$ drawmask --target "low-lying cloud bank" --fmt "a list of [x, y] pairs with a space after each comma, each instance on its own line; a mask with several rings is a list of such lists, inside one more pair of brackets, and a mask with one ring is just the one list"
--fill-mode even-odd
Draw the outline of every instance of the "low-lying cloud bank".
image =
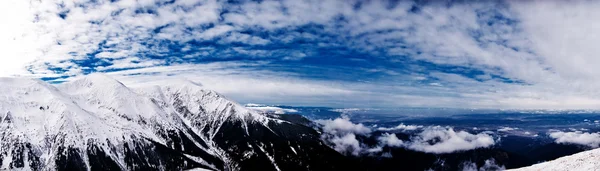
[[468, 161], [469, 162], [464, 162], [462, 165], [462, 170], [465, 171], [497, 171], [506, 170], [506, 168], [504, 166], [496, 164], [495, 160], [493, 159], [489, 159], [485, 161], [484, 165], [478, 168], [476, 163]]
[[393, 128], [377, 129], [382, 131], [397, 130], [407, 130], [420, 131], [411, 137], [409, 141], [404, 141], [398, 138], [396, 134], [386, 133], [374, 138], [379, 142], [376, 146], [370, 146], [365, 144], [358, 140], [358, 136], [370, 137], [373, 130], [361, 124], [352, 123], [348, 118], [338, 118], [333, 120], [317, 120], [316, 122], [321, 125], [323, 130], [322, 139], [327, 142], [336, 150], [341, 153], [354, 155], [369, 154], [382, 151], [384, 146], [404, 148], [429, 153], [450, 153], [458, 151], [472, 150], [478, 148], [485, 148], [493, 145], [497, 142], [492, 135], [485, 133], [472, 134], [465, 131], [456, 131], [451, 127], [431, 126], [427, 127], [421, 126], [408, 126], [402, 124]]
[[376, 130], [385, 131], [393, 131], [397, 130], [408, 131], [416, 130], [424, 127], [421, 125], [409, 125], [399, 124], [398, 126], [394, 127], [387, 128], [385, 127], [381, 127]]
[[587, 146], [592, 148], [596, 148], [600, 147], [600, 133], [590, 133], [579, 131], [567, 132], [558, 131], [549, 133], [550, 138], [554, 138], [556, 143], [569, 144], [577, 144]]
[[327, 142], [331, 143], [330, 145], [337, 151], [345, 154], [349, 154], [357, 156], [366, 151], [368, 151], [367, 147], [358, 140], [357, 141], [356, 135], [362, 135], [367, 136], [372, 132], [370, 128], [367, 127], [362, 124], [355, 124], [350, 121], [349, 118], [337, 118], [333, 120], [316, 120], [315, 122], [322, 125], [323, 133], [321, 138]]
[[273, 106], [269, 106], [258, 104], [246, 104], [246, 108], [261, 112], [266, 113], [282, 114], [293, 113], [298, 113], [298, 111], [294, 109], [290, 109], [279, 107]]
[[520, 128], [506, 127], [502, 127], [497, 130], [499, 132], [508, 132], [517, 130]]
[[468, 132], [464, 131], [460, 131], [456, 132], [453, 128], [449, 127], [441, 127], [438, 126], [434, 127], [428, 127], [418, 134], [411, 139], [412, 143], [411, 143], [406, 147], [413, 150], [431, 153], [451, 153], [457, 151], [461, 151], [474, 149], [479, 148], [489, 147], [495, 144], [494, 138], [490, 135], [486, 133], [472, 134]]
[[404, 142], [398, 138], [397, 137], [395, 134], [386, 133], [377, 138], [380, 144], [386, 145], [392, 147], [402, 147], [404, 144]]
[[367, 135], [371, 133], [372, 131], [371, 129], [367, 127], [362, 124], [355, 124], [350, 121], [349, 118], [337, 118], [333, 120], [317, 120], [316, 122], [323, 125], [323, 131], [330, 134], [334, 134], [338, 135], [343, 134], [354, 134]]

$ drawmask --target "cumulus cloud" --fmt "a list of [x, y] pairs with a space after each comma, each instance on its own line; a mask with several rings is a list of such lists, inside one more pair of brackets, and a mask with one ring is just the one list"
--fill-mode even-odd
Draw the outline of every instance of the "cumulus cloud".
[[340, 137], [341, 136], [333, 136], [329, 141], [334, 144], [333, 147], [336, 151], [345, 153], [346, 152], [356, 156], [360, 154], [363, 150], [363, 147], [362, 147], [360, 142], [356, 139], [356, 135], [349, 133], [351, 134], [346, 134]]
[[386, 133], [377, 138], [380, 144], [392, 147], [401, 147], [405, 144], [404, 143], [402, 140], [398, 139], [396, 135], [394, 134]]
[[471, 133], [464, 131], [460, 131], [456, 132], [453, 128], [447, 128], [436, 126], [438, 127], [430, 127], [426, 129], [422, 132], [411, 138], [411, 143], [406, 147], [413, 150], [426, 152], [431, 153], [449, 153], [457, 151], [471, 150], [472, 149], [489, 147], [495, 144], [494, 138], [490, 135], [486, 133], [471, 134]]
[[356, 139], [356, 135], [367, 135], [371, 133], [371, 129], [361, 124], [355, 124], [351, 122], [348, 118], [337, 118], [333, 120], [316, 120], [315, 122], [322, 125], [323, 132], [321, 138], [327, 142], [331, 143], [331, 145], [336, 151], [353, 155], [359, 155], [369, 149], [364, 144], [360, 142]]
[[594, 148], [598, 148], [600, 145], [600, 133], [592, 133], [577, 131], [571, 132], [566, 132], [558, 131], [549, 133], [550, 138], [554, 138], [556, 143], [573, 144], [583, 145], [586, 146]]
[[370, 134], [372, 130], [362, 124], [355, 124], [351, 122], [348, 118], [337, 118], [333, 120], [316, 120], [315, 122], [323, 125], [323, 131], [332, 134], [340, 135], [345, 134], [353, 134], [366, 135]]
[[371, 137], [371, 129], [361, 124], [357, 124], [353, 123], [346, 118], [338, 118], [334, 120], [317, 120], [316, 122], [322, 125], [323, 130], [322, 139], [327, 142], [330, 142], [333, 148], [340, 152], [355, 155], [368, 154], [381, 152], [383, 147], [406, 148], [412, 150], [428, 153], [436, 153], [440, 154], [490, 147], [496, 143], [494, 137], [486, 132], [482, 133], [474, 134], [464, 131], [455, 131], [450, 127], [432, 126], [424, 127], [418, 132], [412, 135], [409, 140], [405, 141], [401, 140], [394, 133], [384, 133], [374, 138], [379, 142], [376, 146], [369, 146], [361, 142], [357, 139], [357, 135]]

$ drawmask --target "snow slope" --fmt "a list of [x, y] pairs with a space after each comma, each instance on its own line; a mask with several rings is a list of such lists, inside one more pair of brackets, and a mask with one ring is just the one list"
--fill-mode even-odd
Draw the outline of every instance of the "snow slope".
[[[132, 89], [109, 77], [99, 74], [93, 74], [74, 81], [54, 86], [39, 80], [24, 78], [0, 78], [0, 170], [20, 168], [27, 170], [47, 169], [52, 170], [62, 168], [63, 163], [56, 161], [64, 159], [67, 163], [73, 160], [79, 161], [89, 170], [91, 166], [89, 156], [95, 157], [95, 150], [105, 154], [121, 171], [134, 169], [141, 163], [132, 163], [134, 158], [150, 152], [145, 150], [149, 148], [169, 147], [180, 151], [185, 161], [190, 160], [208, 169], [235, 169], [234, 164], [228, 164], [228, 158], [224, 151], [215, 145], [212, 139], [224, 122], [235, 120], [266, 125], [275, 120], [246, 109], [242, 106], [225, 98], [221, 95], [190, 82], [173, 82], [168, 85], [144, 87]], [[151, 167], [160, 169], [166, 167], [160, 158], [146, 164]], [[202, 157], [184, 153], [191, 144]], [[215, 163], [205, 160], [206, 156], [220, 160]], [[182, 162], [177, 166], [186, 167], [193, 167], [187, 162]], [[183, 140], [191, 141], [185, 148]], [[176, 143], [173, 139], [183, 139]], [[160, 150], [151, 149], [153, 153]], [[228, 166], [217, 167], [224, 164]], [[274, 121], [279, 123], [284, 121]]]
[[559, 158], [558, 159], [542, 163], [541, 163], [526, 167], [517, 169], [513, 169], [512, 171], [600, 171], [600, 149], [590, 150], [572, 155]]
[[302, 118], [272, 116], [250, 110], [214, 91], [205, 89], [202, 85], [185, 80], [160, 81], [155, 84], [141, 85], [129, 87], [116, 80], [101, 74], [91, 74], [72, 81], [56, 85], [51, 85], [39, 80], [24, 78], [0, 78], [0, 170], [211, 170], [343, 170], [345, 158], [322, 142], [318, 132], [302, 123], [292, 123]]

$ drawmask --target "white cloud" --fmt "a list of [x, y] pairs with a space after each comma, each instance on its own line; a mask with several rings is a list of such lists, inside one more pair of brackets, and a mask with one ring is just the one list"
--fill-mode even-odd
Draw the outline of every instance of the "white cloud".
[[569, 132], [555, 131], [557, 132], [553, 132], [549, 133], [550, 137], [554, 138], [556, 143], [573, 144], [577, 144], [587, 146], [594, 148], [598, 148], [600, 145], [600, 133], [590, 133], [584, 132], [586, 133], [579, 131]]
[[[11, 1], [7, 4], [2, 4], [2, 12], [9, 12], [4, 15], [11, 19], [11, 23], [5, 23], [10, 29], [19, 32], [5, 32], [8, 39], [1, 39], [2, 47], [18, 46], [18, 48], [7, 48], [13, 50], [19, 50], [8, 54], [0, 54], [6, 59], [18, 59], [23, 62], [16, 63], [11, 62], [12, 66], [23, 67], [30, 66], [36, 75], [47, 69], [46, 63], [55, 64], [71, 59], [85, 59], [87, 54], [100, 50], [100, 46], [109, 45], [113, 47], [106, 48], [94, 57], [99, 58], [118, 58], [135, 56], [138, 52], [155, 53], [162, 51], [161, 47], [150, 47], [141, 44], [154, 41], [158, 38], [184, 42], [195, 39], [208, 39], [232, 30], [231, 26], [224, 26], [218, 25], [203, 32], [199, 35], [192, 35], [184, 31], [185, 27], [196, 27], [218, 21], [220, 5], [215, 1], [197, 1], [193, 3], [187, 3], [179, 2], [160, 6], [156, 6], [154, 1], [142, 1], [126, 0], [114, 2], [106, 1], [85, 2], [81, 1], [50, 1]], [[63, 69], [71, 70], [73, 74], [80, 74], [79, 66], [73, 64]], [[167, 26], [153, 38], [153, 30], [166, 25]], [[155, 14], [136, 13], [136, 10], [154, 10]], [[3, 64], [10, 61], [3, 60]], [[61, 18], [64, 13], [65, 19]], [[114, 68], [118, 66], [108, 66]]]
[[316, 122], [322, 125], [323, 133], [322, 138], [325, 142], [329, 142], [332, 147], [338, 151], [343, 153], [355, 155], [368, 154], [381, 152], [383, 147], [387, 146], [390, 147], [403, 148], [428, 153], [435, 153], [439, 154], [446, 153], [452, 153], [458, 151], [463, 151], [489, 147], [497, 143], [492, 135], [485, 133], [472, 134], [465, 131], [460, 131], [456, 132], [453, 128], [436, 126], [423, 127], [421, 131], [416, 133], [411, 136], [409, 141], [404, 141], [398, 138], [395, 134], [385, 133], [375, 138], [379, 143], [375, 146], [369, 146], [359, 141], [355, 136], [360, 135], [370, 137], [371, 129], [361, 124], [357, 124], [353, 123], [346, 118], [337, 118], [333, 120], [317, 120]]
[[286, 73], [263, 70], [247, 69], [251, 66], [256, 65], [260, 66], [264, 64], [256, 63], [247, 63], [224, 62], [220, 63], [198, 64], [148, 67], [108, 73], [108, 74], [122, 81], [125, 85], [132, 86], [150, 84], [154, 84], [174, 79], [184, 79], [202, 83], [206, 87], [221, 93], [241, 103], [255, 102], [267, 104], [296, 105], [309, 105], [317, 103], [327, 106], [342, 106], [355, 103], [350, 101], [352, 96], [363, 93], [356, 89], [337, 82], [329, 82], [315, 81], [291, 77], [287, 77]]
[[164, 62], [159, 60], [143, 60], [137, 57], [125, 57], [127, 58], [122, 58], [116, 59], [112, 61], [113, 64], [109, 66], [105, 67], [97, 67], [96, 69], [99, 71], [103, 71], [111, 69], [124, 69], [137, 68], [141, 68], [157, 66], [158, 66], [165, 63]]
[[342, 134], [347, 134], [349, 133], [362, 135], [366, 135], [370, 134], [372, 130], [362, 124], [355, 124], [351, 122], [348, 118], [337, 118], [333, 120], [316, 120], [315, 122], [323, 125], [323, 131], [327, 133], [339, 135]]
[[383, 127], [377, 128], [377, 130], [384, 131], [392, 131], [396, 130], [411, 131], [416, 130], [423, 127], [422, 125], [404, 125], [402, 123], [395, 127], [391, 127], [389, 128]]
[[496, 164], [495, 160], [492, 158], [485, 161], [484, 165], [478, 167], [476, 163], [469, 161], [462, 163], [461, 166], [463, 171], [499, 171], [506, 170], [506, 168], [504, 166]]
[[356, 135], [354, 134], [346, 134], [342, 136], [335, 136], [328, 140], [334, 144], [333, 147], [336, 151], [344, 153], [348, 152], [349, 153], [356, 156], [360, 154], [362, 152], [363, 148], [362, 146], [361, 148], [361, 143], [356, 139]]
[[392, 147], [401, 147], [405, 144], [404, 143], [402, 140], [398, 139], [396, 135], [394, 134], [385, 133], [383, 134], [377, 138], [380, 144], [385, 145]]
[[[598, 109], [600, 105], [600, 80], [597, 76], [600, 72], [598, 55], [599, 25], [593, 21], [600, 16], [596, 9], [600, 6], [600, 2], [586, 1], [571, 2], [549, 1], [524, 2], [520, 1], [461, 3], [418, 3], [403, 1], [391, 5], [385, 1], [297, 1], [293, 0], [248, 2], [233, 4], [212, 0], [181, 0], [156, 6], [155, 1], [120, 0], [115, 2], [105, 1], [64, 1], [56, 0], [34, 1], [7, 0], [0, 2], [3, 30], [0, 34], [0, 46], [4, 48], [0, 53], [0, 75], [60, 76], [81, 74], [89, 68], [71, 61], [87, 59], [88, 55], [101, 51], [95, 57], [101, 59], [136, 57], [140, 60], [119, 60], [107, 66], [93, 68], [98, 70], [149, 67], [166, 64], [174, 58], [229, 58], [228, 53], [236, 53], [257, 58], [276, 56], [281, 51], [237, 47], [227, 48], [221, 54], [207, 51], [171, 57], [167, 45], [160, 45], [161, 41], [184, 44], [192, 40], [211, 41], [218, 43], [240, 43], [250, 46], [262, 46], [279, 42], [291, 42], [295, 39], [310, 40], [323, 47], [345, 47], [373, 56], [373, 60], [393, 63], [404, 61], [421, 61], [447, 66], [456, 66], [485, 72], [472, 78], [444, 70], [427, 74], [405, 75], [393, 75], [401, 72], [381, 70], [389, 75], [386, 79], [344, 87], [328, 81], [307, 81], [290, 74], [285, 81], [299, 80], [316, 88], [339, 90], [330, 94], [330, 101], [348, 102], [352, 98], [355, 105], [463, 107], [535, 109]], [[332, 36], [319, 43], [321, 35], [291, 31], [276, 38], [253, 34], [247, 30], [286, 31], [309, 24], [318, 25], [321, 33]], [[307, 51], [296, 49], [280, 56], [284, 60], [300, 60], [315, 56]], [[362, 92], [349, 96], [338, 96], [339, 91]], [[303, 95], [287, 98], [309, 102]], [[506, 83], [497, 75], [523, 84]], [[144, 58], [146, 54], [164, 57], [156, 59]], [[376, 89], [383, 86], [389, 86], [387, 93]], [[66, 69], [64, 73], [56, 72], [52, 67]], [[270, 94], [276, 94], [283, 88], [273, 88]], [[267, 79], [274, 86], [287, 86]], [[421, 65], [412, 71], [427, 71]], [[426, 82], [428, 78], [435, 78], [436, 82]], [[417, 12], [410, 12], [415, 6], [419, 6]], [[153, 13], [138, 13], [142, 9]], [[247, 81], [262, 81], [260, 77]], [[262, 97], [252, 97], [253, 102]], [[190, 50], [200, 47], [186, 47]]]
[[199, 33], [198, 37], [209, 40], [215, 37], [222, 35], [231, 31], [234, 29], [232, 26], [226, 25], [220, 25], [209, 29], [203, 32]]
[[361, 124], [355, 124], [351, 122], [348, 118], [337, 118], [333, 120], [316, 120], [315, 122], [322, 125], [323, 132], [321, 138], [325, 141], [331, 143], [332, 148], [339, 152], [353, 155], [357, 156], [369, 149], [367, 147], [356, 139], [356, 135], [367, 135], [371, 133], [371, 129]]
[[486, 133], [471, 134], [465, 131], [460, 131], [456, 132], [453, 128], [435, 127], [429, 127], [422, 132], [411, 138], [411, 143], [405, 147], [413, 150], [425, 152], [430, 153], [449, 153], [457, 151], [463, 151], [472, 149], [489, 147], [495, 144], [494, 138], [490, 135]]
[[290, 113], [296, 113], [299, 111], [292, 109], [287, 109], [279, 107], [271, 106], [246, 106], [246, 108], [262, 112], [267, 113], [283, 114]]
[[519, 128], [507, 127], [502, 127], [500, 128], [496, 131], [501, 132], [508, 132], [516, 130], [520, 129]]
[[30, 22], [35, 18], [31, 14], [33, 10], [26, 4], [19, 0], [8, 0], [0, 5], [0, 20], [3, 26], [0, 32], [0, 46], [2, 49], [0, 52], [0, 76], [6, 76], [27, 74], [26, 67], [29, 63], [34, 61], [36, 56], [40, 53], [37, 49], [41, 42], [36, 41], [38, 35], [35, 31], [34, 24]]
[[246, 34], [238, 33], [232, 33], [222, 39], [221, 42], [225, 44], [236, 42], [243, 43], [251, 45], [264, 45], [270, 43], [270, 41], [259, 37]]

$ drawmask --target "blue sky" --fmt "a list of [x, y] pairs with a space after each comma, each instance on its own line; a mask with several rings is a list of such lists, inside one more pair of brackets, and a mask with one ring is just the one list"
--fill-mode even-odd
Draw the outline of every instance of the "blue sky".
[[600, 15], [596, 10], [600, 3], [584, 1], [560, 2], [487, 1], [483, 2], [422, 1], [353, 1], [343, 0], [317, 1], [305, 0], [262, 1], [160, 0], [73, 1], [51, 0], [39, 2], [32, 1], [8, 0], [2, 4], [2, 19], [7, 25], [0, 35], [0, 45], [6, 49], [1, 53], [0, 75], [36, 77], [54, 83], [64, 82], [89, 73], [102, 72], [112, 76], [129, 85], [145, 84], [159, 80], [188, 79], [202, 84], [242, 103], [255, 103], [342, 107], [431, 107], [541, 109], [597, 109], [600, 105], [599, 49], [595, 46], [600, 39], [595, 21]]

